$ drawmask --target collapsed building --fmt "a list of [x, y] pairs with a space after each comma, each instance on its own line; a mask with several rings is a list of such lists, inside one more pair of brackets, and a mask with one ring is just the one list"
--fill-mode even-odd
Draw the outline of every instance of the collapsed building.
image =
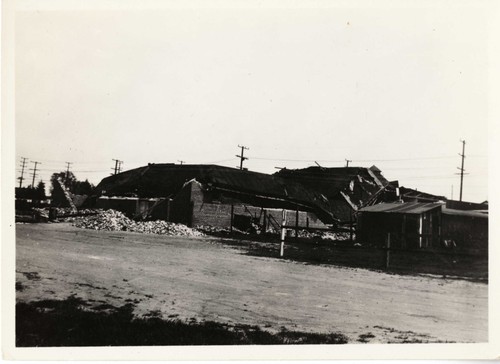
[[382, 197], [390, 183], [382, 174], [380, 170], [375, 165], [369, 168], [357, 167], [348, 167], [328, 168], [312, 166], [304, 169], [282, 169], [274, 175], [276, 175], [288, 181], [296, 182], [323, 195], [329, 202], [329, 208], [335, 217], [339, 219], [341, 223], [351, 223], [355, 218], [354, 214], [358, 211], [358, 209], [372, 201], [376, 197]]
[[293, 170], [283, 169], [275, 174], [287, 180], [297, 182], [325, 196], [329, 202], [331, 212], [342, 223], [356, 225], [356, 239], [357, 243], [386, 246], [388, 234], [391, 234], [392, 246], [403, 249], [424, 248], [457, 248], [464, 251], [486, 252], [488, 244], [488, 201], [478, 204], [469, 202], [449, 200], [444, 196], [435, 195], [402, 186], [396, 181], [389, 182], [375, 165], [369, 168], [353, 167], [325, 168], [320, 166]]
[[369, 168], [355, 167], [328, 168], [316, 167], [295, 170], [283, 169], [272, 175], [213, 165], [148, 164], [148, 165], [111, 176], [102, 180], [85, 202], [85, 206], [118, 210], [133, 218], [158, 219], [185, 224], [190, 227], [205, 226], [247, 230], [252, 228], [260, 231], [279, 230], [282, 224], [282, 212], [286, 212], [286, 227], [294, 229], [331, 229], [345, 223], [356, 226], [356, 239], [358, 243], [385, 246], [388, 233], [392, 236], [392, 247], [405, 249], [449, 247], [457, 247], [463, 250], [486, 250], [488, 242], [488, 202], [480, 204], [449, 200], [444, 197], [400, 186], [397, 181], [389, 182], [375, 165]]
[[338, 223], [330, 209], [330, 203], [324, 196], [297, 183], [272, 175], [213, 165], [199, 165], [149, 164], [146, 166], [134, 169], [105, 178], [96, 187], [85, 203], [87, 207], [112, 208], [123, 212], [131, 217], [156, 218], [185, 224], [190, 227], [205, 225], [227, 228], [237, 227], [243, 229], [255, 226], [262, 230], [280, 229], [283, 209], [287, 212], [286, 225], [297, 228], [325, 228]]

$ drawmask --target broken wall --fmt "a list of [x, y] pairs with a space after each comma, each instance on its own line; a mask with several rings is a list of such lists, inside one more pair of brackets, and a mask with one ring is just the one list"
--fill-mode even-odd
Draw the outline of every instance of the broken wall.
[[[210, 192], [204, 191], [201, 185], [197, 181], [192, 181], [186, 185], [174, 199], [171, 204], [171, 213], [172, 221], [183, 223], [192, 227], [204, 225], [225, 228], [230, 228], [231, 224], [231, 208], [234, 215], [246, 216], [250, 217], [258, 224], [264, 224], [264, 216], [271, 216], [277, 224], [281, 224], [282, 216], [282, 209], [263, 208], [246, 204], [233, 200], [233, 203], [213, 200]], [[314, 213], [303, 211], [299, 211], [298, 216], [298, 222], [299, 226], [304, 227], [326, 228], [327, 227]], [[291, 210], [287, 210], [287, 226], [294, 226], [297, 220], [296, 211]]]

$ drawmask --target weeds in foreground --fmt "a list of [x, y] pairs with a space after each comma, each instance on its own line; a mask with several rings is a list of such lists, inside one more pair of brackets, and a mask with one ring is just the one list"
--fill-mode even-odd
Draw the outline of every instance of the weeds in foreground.
[[258, 326], [242, 325], [235, 326], [208, 321], [200, 322], [193, 320], [187, 322], [176, 319], [163, 320], [157, 311], [146, 317], [138, 318], [133, 315], [134, 306], [130, 303], [117, 307], [107, 305], [90, 308], [88, 303], [76, 297], [70, 297], [64, 301], [46, 300], [29, 303], [17, 303], [16, 308], [16, 347], [94, 346], [136, 346], [159, 345], [217, 345], [292, 344], [344, 344], [349, 341], [345, 335], [338, 333], [321, 334], [282, 330], [275, 334], [261, 330]]

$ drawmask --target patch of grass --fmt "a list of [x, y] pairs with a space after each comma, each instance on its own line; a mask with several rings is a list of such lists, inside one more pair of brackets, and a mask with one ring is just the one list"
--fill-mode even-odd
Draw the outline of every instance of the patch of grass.
[[29, 280], [34, 280], [36, 281], [41, 279], [41, 278], [38, 272], [22, 272], [23, 275]]
[[147, 317], [138, 318], [133, 315], [134, 306], [130, 303], [120, 307], [106, 306], [106, 310], [95, 311], [89, 308], [87, 303], [79, 298], [71, 297], [63, 301], [47, 300], [29, 303], [17, 303], [16, 308], [16, 347], [99, 346], [184, 345], [291, 344], [343, 344], [349, 342], [345, 335], [338, 333], [321, 334], [282, 330], [274, 335], [255, 326], [245, 325], [231, 325], [213, 322], [198, 322], [194, 320], [187, 322], [176, 319], [165, 320], [158, 317], [158, 313], [154, 312]]
[[370, 341], [368, 340], [375, 337], [375, 335], [370, 332], [365, 334], [360, 334], [357, 341], [359, 342], [366, 343]]

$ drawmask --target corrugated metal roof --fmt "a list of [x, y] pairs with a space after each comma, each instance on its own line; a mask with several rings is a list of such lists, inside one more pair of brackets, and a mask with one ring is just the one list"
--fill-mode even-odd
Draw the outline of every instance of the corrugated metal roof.
[[374, 212], [389, 213], [412, 214], [421, 214], [432, 210], [437, 208], [441, 208], [443, 204], [434, 202], [432, 203], [383, 203], [370, 206], [361, 209], [360, 212]]
[[447, 215], [464, 216], [482, 218], [488, 219], [488, 210], [461, 210], [451, 209], [444, 207], [443, 206], [442, 212]]

